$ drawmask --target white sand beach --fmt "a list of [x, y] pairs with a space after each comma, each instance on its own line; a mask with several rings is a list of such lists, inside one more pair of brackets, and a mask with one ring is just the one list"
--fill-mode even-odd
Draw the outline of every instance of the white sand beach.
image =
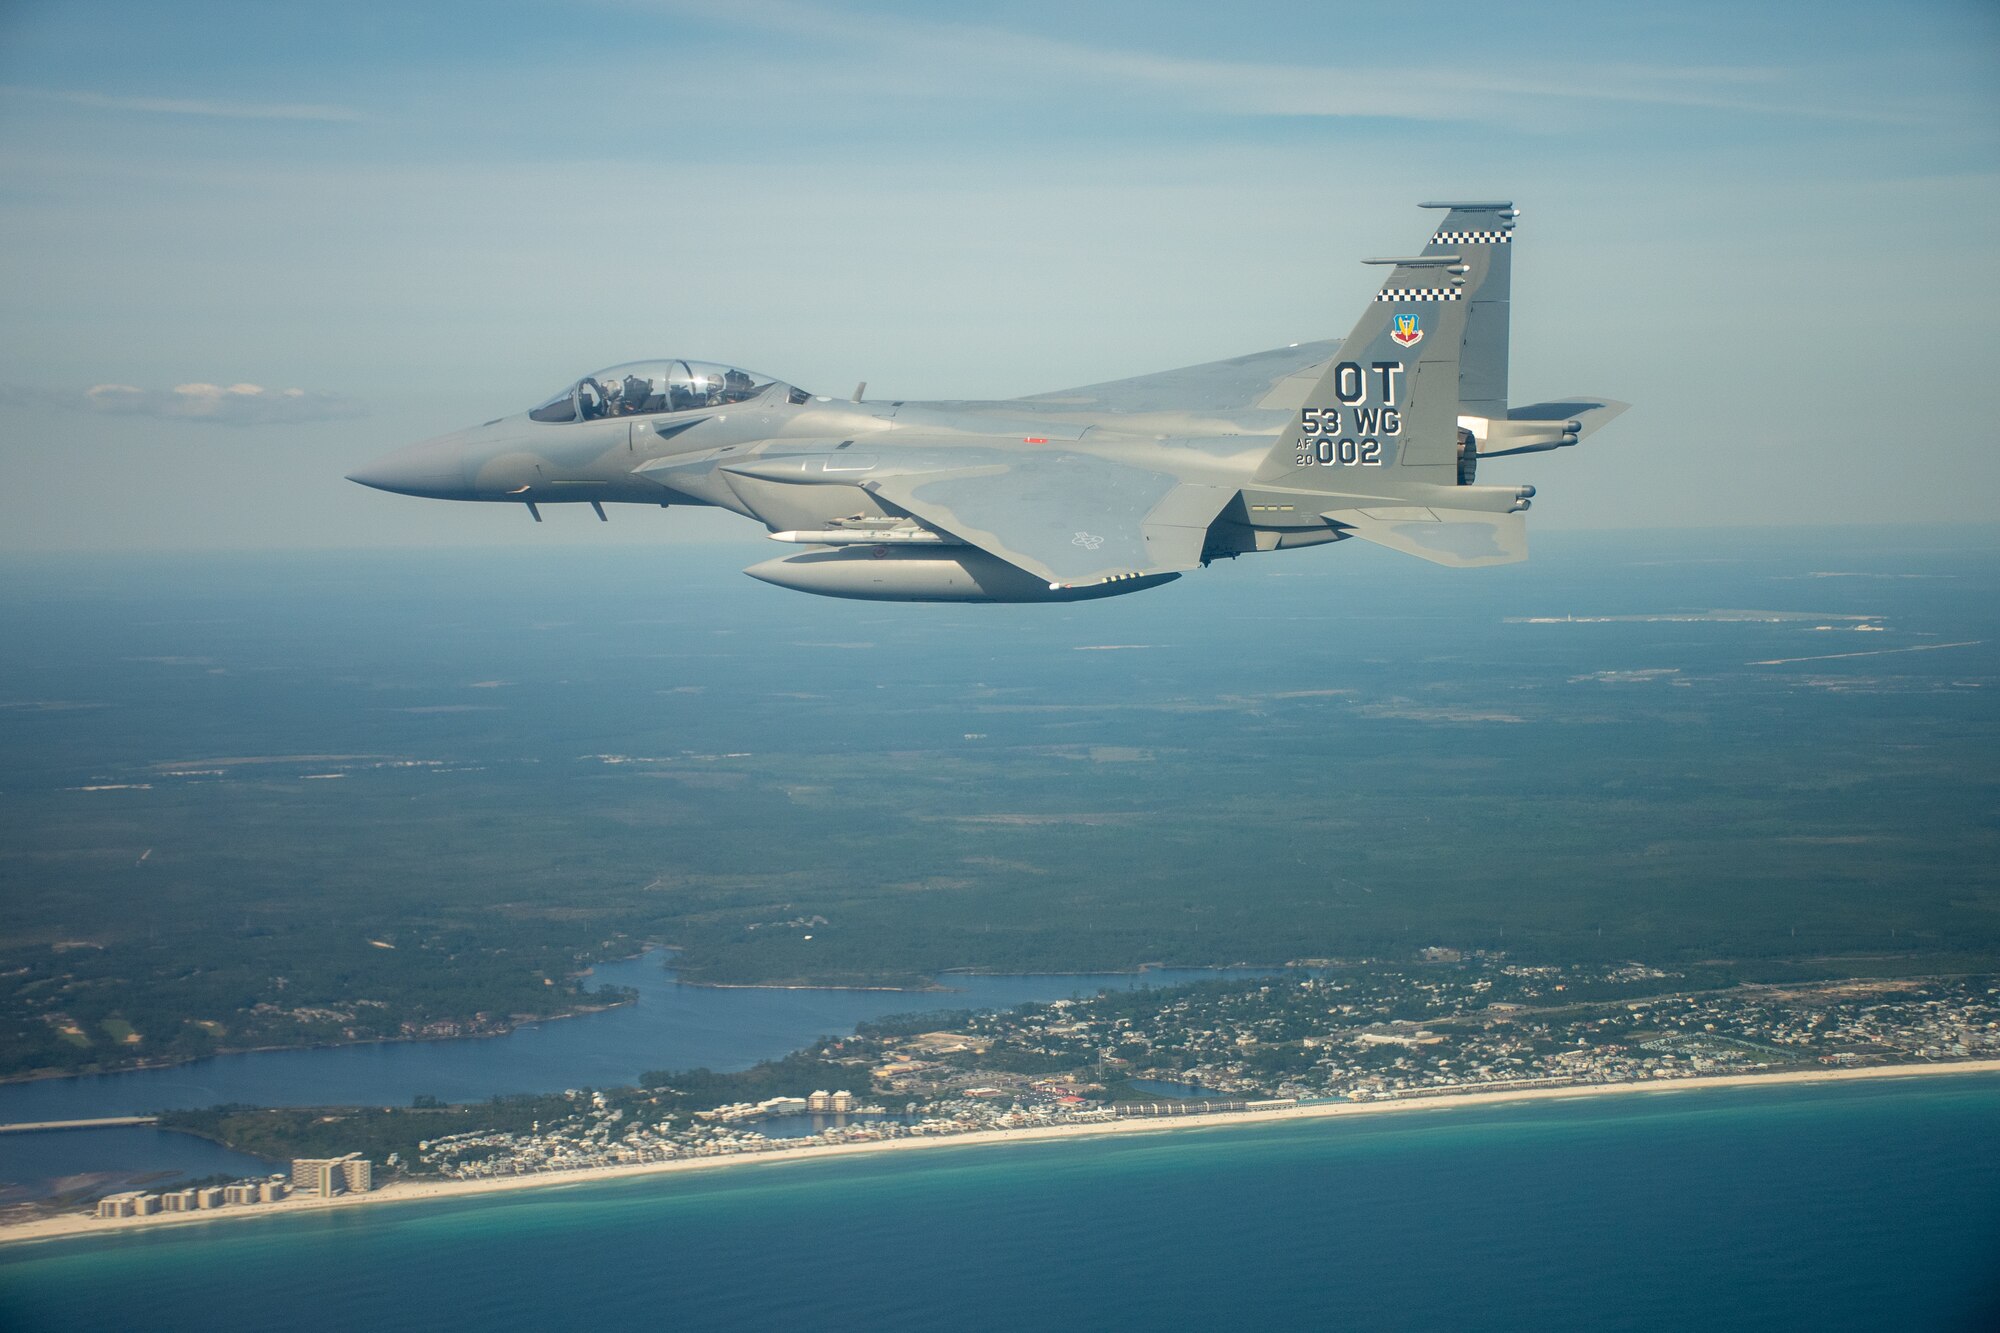
[[773, 1165], [869, 1154], [1035, 1142], [1119, 1134], [1167, 1133], [1255, 1124], [1286, 1124], [1309, 1120], [1462, 1109], [1473, 1106], [1623, 1096], [1655, 1096], [1722, 1088], [1816, 1084], [2000, 1072], [2000, 1058], [1936, 1063], [1675, 1079], [1650, 1082], [1569, 1085], [1541, 1088], [1454, 1092], [1361, 1102], [1334, 1101], [1279, 1109], [1151, 1118], [814, 1146], [470, 1181], [395, 1181], [369, 1193], [320, 1198], [296, 1198], [279, 1203], [115, 1219], [99, 1219], [79, 1212], [0, 1227], [0, 1245], [73, 1237], [296, 1216], [322, 1210], [404, 1204], [533, 1189], [553, 1189], [635, 1177]]

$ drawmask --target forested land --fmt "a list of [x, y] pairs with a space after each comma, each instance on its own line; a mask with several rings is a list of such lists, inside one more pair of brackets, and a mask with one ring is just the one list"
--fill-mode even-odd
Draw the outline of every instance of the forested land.
[[[1885, 581], [1800, 579], [1791, 557], [1638, 561], [1614, 544], [1602, 563], [1536, 564], [1514, 584], [1448, 581], [1364, 554], [1262, 585], [1216, 570], [1202, 587], [1062, 610], [866, 608], [805, 598], [741, 601], [732, 567], [694, 569], [679, 600], [635, 616], [620, 560], [565, 566], [381, 562], [372, 583], [311, 562], [127, 587], [127, 573], [57, 595], [27, 582], [0, 602], [15, 633], [0, 652], [0, 1075], [100, 1069], [246, 1047], [474, 1033], [606, 1001], [580, 972], [653, 942], [677, 946], [682, 976], [702, 982], [921, 986], [947, 968], [1032, 972], [1411, 956], [1429, 946], [1505, 953], [1522, 962], [1724, 963], [1745, 979], [1976, 970], [2000, 963], [2000, 725], [1991, 706], [2000, 626], [1959, 559], [1877, 555], [1920, 572]], [[1548, 612], [1674, 608], [1694, 595], [1815, 610], [1528, 623]]]

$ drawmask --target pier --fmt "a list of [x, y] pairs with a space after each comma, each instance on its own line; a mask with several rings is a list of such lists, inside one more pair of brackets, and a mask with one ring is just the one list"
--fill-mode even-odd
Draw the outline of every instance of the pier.
[[80, 1130], [150, 1125], [158, 1123], [159, 1116], [129, 1116], [101, 1118], [0, 1124], [0, 1134], [64, 1130]]

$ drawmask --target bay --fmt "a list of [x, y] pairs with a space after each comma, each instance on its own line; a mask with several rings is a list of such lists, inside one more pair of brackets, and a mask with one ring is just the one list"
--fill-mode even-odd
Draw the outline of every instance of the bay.
[[130, 1188], [162, 1188], [175, 1182], [221, 1176], [246, 1177], [270, 1172], [272, 1163], [194, 1136], [141, 1125], [82, 1131], [45, 1131], [0, 1135], [0, 1204], [41, 1199], [78, 1189], [107, 1193]]
[[1371, 1118], [916, 1152], [700, 1173], [0, 1250], [0, 1324], [56, 1330], [173, 1319], [220, 1330], [266, 1326], [277, 1309], [295, 1329], [532, 1328], [635, 1319], [682, 1328], [1012, 1328], [1053, 1318], [1074, 1326], [1861, 1330], [1992, 1327], [2000, 1251], [2000, 1077], [1967, 1076], [1881, 1083], [1734, 1089], [1401, 1113]]
[[[631, 1085], [647, 1070], [705, 1067], [732, 1071], [787, 1054], [823, 1035], [847, 1034], [864, 1021], [899, 1013], [1008, 1006], [1146, 985], [1166, 986], [1245, 971], [1162, 969], [1136, 973], [1025, 976], [951, 975], [938, 991], [718, 988], [680, 984], [659, 950], [596, 968], [595, 983], [633, 988], [636, 1003], [569, 1019], [524, 1025], [505, 1036], [236, 1054], [177, 1066], [0, 1086], [0, 1123], [42, 1122], [130, 1115], [217, 1105], [408, 1105], [419, 1095], [460, 1103], [509, 1094]], [[181, 1136], [152, 1131], [76, 1130], [54, 1135], [0, 1135], [0, 1185], [29, 1183], [76, 1171], [186, 1170], [191, 1164]]]

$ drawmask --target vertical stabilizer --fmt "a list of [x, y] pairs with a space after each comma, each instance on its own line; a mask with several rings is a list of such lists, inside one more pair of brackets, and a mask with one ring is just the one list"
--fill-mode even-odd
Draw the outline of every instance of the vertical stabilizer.
[[1463, 414], [1501, 420], [1507, 419], [1511, 246], [1517, 211], [1509, 201], [1445, 201], [1420, 204], [1421, 208], [1447, 211], [1423, 253], [1427, 255], [1457, 255], [1467, 269], [1466, 288], [1475, 292], [1466, 308], [1466, 325], [1460, 357], [1460, 410]]
[[[1420, 482], [1449, 486], [1458, 484], [1461, 351], [1466, 345], [1468, 312], [1481, 300], [1483, 280], [1495, 267], [1488, 256], [1471, 265], [1457, 251], [1434, 244], [1424, 255], [1363, 261], [1389, 267], [1390, 273], [1309, 395], [1297, 419], [1289, 424], [1257, 472], [1257, 480], [1329, 491]], [[1499, 304], [1503, 382], [1505, 301]]]

